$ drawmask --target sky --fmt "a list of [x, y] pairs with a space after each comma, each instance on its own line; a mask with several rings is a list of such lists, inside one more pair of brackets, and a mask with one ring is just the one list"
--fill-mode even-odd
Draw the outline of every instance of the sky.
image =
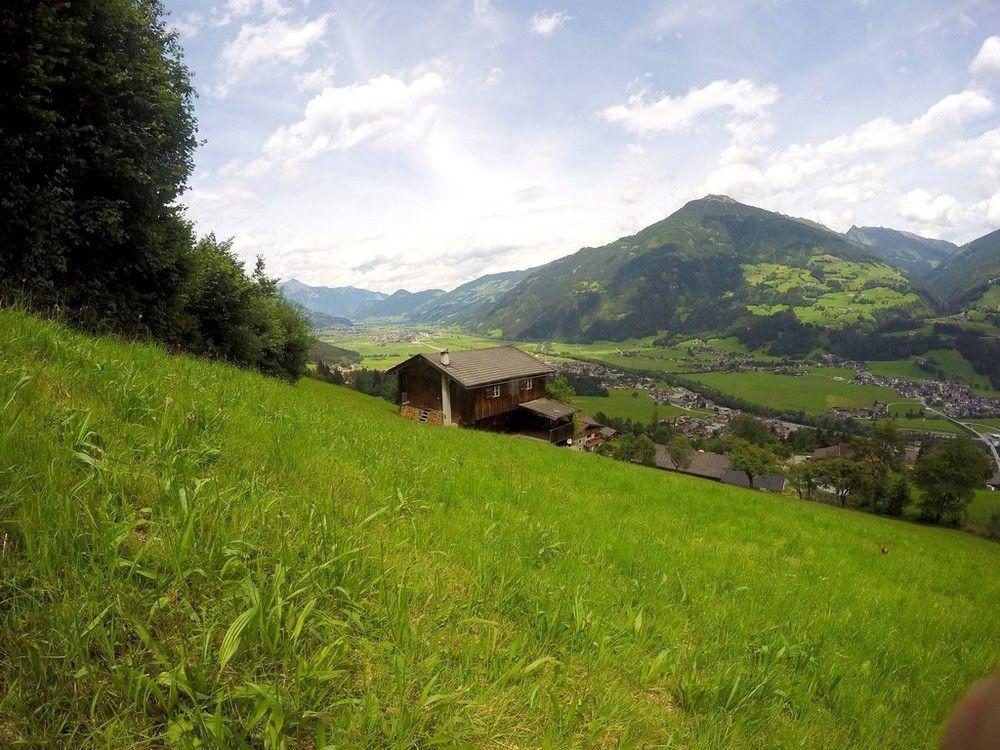
[[201, 144], [184, 204], [199, 233], [231, 238], [242, 259], [263, 255], [272, 275], [318, 285], [352, 285], [385, 292], [452, 287], [486, 273], [534, 267], [588, 246], [600, 246], [664, 218], [688, 201], [712, 192], [845, 231], [853, 224], [887, 226], [962, 243], [1000, 227], [1000, 3], [995, 0], [764, 0], [531, 2], [512, 0], [164, 0], [193, 74]]

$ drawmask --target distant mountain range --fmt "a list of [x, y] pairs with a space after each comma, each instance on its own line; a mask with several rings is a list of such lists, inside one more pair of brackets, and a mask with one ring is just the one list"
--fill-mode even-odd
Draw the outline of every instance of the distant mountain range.
[[848, 240], [867, 250], [876, 257], [917, 277], [925, 276], [932, 272], [940, 263], [957, 249], [956, 245], [950, 242], [926, 238], [909, 232], [880, 227], [860, 227], [852, 226], [845, 235]]
[[384, 323], [388, 322], [450, 324], [474, 320], [525, 277], [531, 271], [521, 270], [486, 275], [464, 284], [450, 291], [435, 289], [413, 292], [401, 290], [389, 295], [351, 287], [330, 288], [309, 286], [293, 279], [278, 285], [287, 298], [320, 317], [309, 316], [314, 328], [324, 328], [323, 317], [331, 310], [341, 310], [350, 320], [338, 319], [342, 323], [361, 322]]
[[575, 340], [622, 339], [664, 332], [687, 335], [716, 334], [747, 328], [757, 320], [782, 313], [811, 326], [833, 331], [872, 328], [893, 319], [919, 319], [937, 312], [954, 311], [990, 295], [1000, 295], [1000, 230], [959, 248], [951, 243], [884, 227], [853, 227], [844, 235], [816, 223], [742, 204], [726, 196], [710, 196], [690, 202], [669, 217], [637, 233], [600, 247], [587, 248], [534, 269], [486, 275], [451, 290], [398, 291], [390, 295], [352, 287], [312, 287], [292, 279], [280, 285], [287, 298], [318, 314], [313, 325], [323, 327], [323, 315], [360, 322], [455, 324], [511, 338]]
[[279, 287], [286, 298], [309, 310], [331, 316], [353, 320], [363, 306], [385, 299], [387, 295], [381, 293], [349, 286], [339, 287], [310, 286], [295, 279], [279, 282]]

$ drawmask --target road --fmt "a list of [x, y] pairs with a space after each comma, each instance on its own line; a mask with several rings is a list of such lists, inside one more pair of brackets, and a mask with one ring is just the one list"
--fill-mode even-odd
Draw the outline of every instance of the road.
[[987, 435], [981, 432], [970, 423], [963, 422], [948, 415], [932, 407], [926, 405], [925, 403], [924, 408], [941, 416], [945, 419], [967, 430], [975, 435], [978, 439], [986, 444], [992, 456], [997, 469], [997, 474], [1000, 475], [1000, 452], [998, 452], [997, 446], [991, 441]]

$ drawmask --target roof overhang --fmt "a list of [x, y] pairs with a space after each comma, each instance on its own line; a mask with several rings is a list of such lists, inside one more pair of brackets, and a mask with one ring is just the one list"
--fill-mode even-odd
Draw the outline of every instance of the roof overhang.
[[543, 397], [519, 404], [519, 407], [546, 418], [555, 420], [571, 416], [580, 409], [555, 400]]

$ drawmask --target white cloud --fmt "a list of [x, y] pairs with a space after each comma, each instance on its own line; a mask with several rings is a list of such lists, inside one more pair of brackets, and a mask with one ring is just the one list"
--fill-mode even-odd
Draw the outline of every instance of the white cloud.
[[167, 23], [168, 30], [174, 31], [181, 37], [188, 39], [192, 39], [200, 33], [205, 23], [205, 17], [199, 12], [195, 11], [191, 11]]
[[935, 154], [938, 164], [951, 168], [974, 170], [990, 185], [1000, 184], [1000, 128], [994, 128], [983, 133], [976, 138], [953, 141]]
[[308, 158], [329, 150], [347, 149], [366, 141], [404, 141], [418, 136], [425, 128], [433, 109], [433, 101], [444, 89], [444, 81], [438, 73], [427, 72], [409, 82], [384, 74], [361, 84], [326, 88], [308, 103], [302, 120], [292, 125], [279, 128], [267, 141], [263, 149], [270, 162], [292, 162]]
[[503, 80], [503, 70], [499, 67], [492, 67], [486, 77], [485, 82], [487, 86], [496, 86]]
[[242, 18], [254, 15], [260, 15], [270, 17], [287, 15], [292, 11], [279, 0], [227, 0], [224, 7], [219, 13], [217, 20], [217, 25], [225, 25], [238, 18]]
[[743, 142], [734, 139], [734, 144], [749, 156], [740, 159], [726, 158], [725, 152], [718, 168], [707, 179], [705, 188], [711, 192], [730, 193], [752, 200], [803, 187], [812, 179], [822, 177], [822, 183], [817, 189], [833, 184], [841, 186], [841, 194], [873, 195], [881, 186], [886, 172], [913, 153], [916, 148], [931, 139], [946, 134], [967, 122], [993, 112], [993, 102], [980, 92], [964, 91], [943, 98], [910, 122], [900, 123], [884, 117], [869, 121], [849, 132], [818, 143], [794, 144], [782, 150], [764, 153], [751, 137], [743, 136]]
[[[619, 124], [630, 132], [646, 136], [672, 131], [687, 130], [703, 116], [718, 111], [724, 111], [739, 118], [750, 119], [760, 117], [777, 98], [777, 88], [769, 85], [759, 86], [746, 78], [737, 81], [717, 80], [701, 88], [693, 88], [683, 95], [675, 97], [667, 95], [648, 103], [645, 91], [641, 91], [629, 98], [628, 103], [605, 108], [598, 113], [609, 122]], [[748, 124], [734, 127], [753, 127]]]
[[976, 78], [985, 81], [1000, 81], [1000, 36], [991, 36], [985, 40], [976, 56], [970, 65], [970, 70]]
[[244, 24], [235, 38], [223, 47], [220, 58], [224, 78], [217, 91], [224, 96], [232, 86], [249, 71], [276, 64], [302, 65], [306, 60], [310, 49], [324, 37], [330, 19], [330, 15], [326, 14], [313, 20], [295, 24], [274, 17], [263, 24]]
[[571, 18], [565, 11], [552, 12], [554, 13], [542, 12], [535, 13], [529, 20], [529, 28], [533, 33], [544, 36], [551, 36], [555, 31], [566, 23]]
[[321, 91], [330, 86], [335, 72], [335, 68], [332, 64], [322, 68], [318, 68], [303, 74], [296, 76], [296, 86], [299, 91], [306, 92], [316, 92]]
[[937, 227], [954, 225], [960, 217], [960, 208], [956, 199], [948, 194], [933, 195], [926, 190], [919, 188], [910, 191], [899, 197], [897, 204], [897, 209], [900, 216], [925, 226]]

